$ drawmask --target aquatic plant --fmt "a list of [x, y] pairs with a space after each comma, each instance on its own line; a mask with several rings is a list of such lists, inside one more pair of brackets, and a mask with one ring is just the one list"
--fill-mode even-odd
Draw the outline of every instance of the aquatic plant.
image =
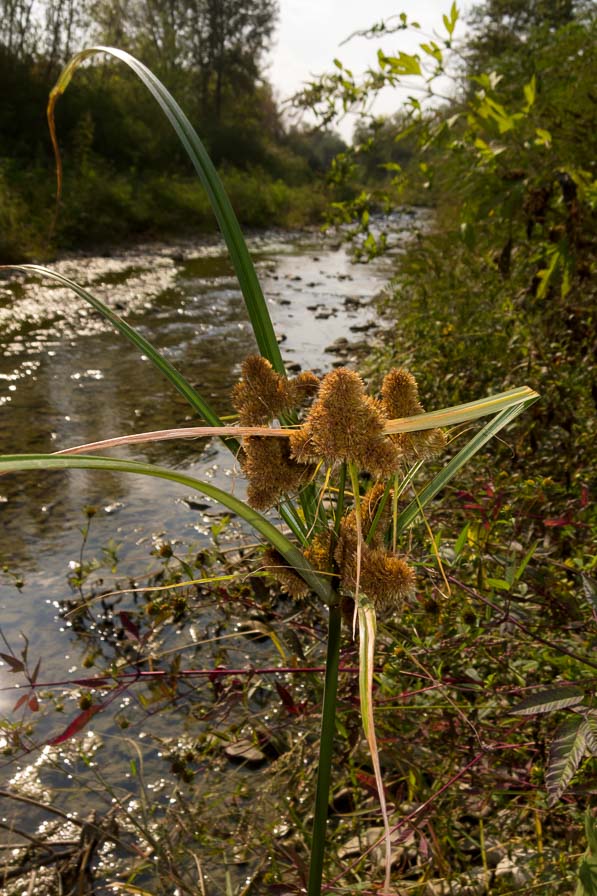
[[[54, 122], [54, 107], [80, 64], [96, 53], [107, 53], [128, 65], [147, 87], [173, 126], [206, 189], [228, 249], [242, 291], [260, 354], [246, 359], [232, 399], [238, 412], [238, 425], [225, 425], [216, 411], [171, 363], [135, 329], [73, 280], [36, 265], [16, 266], [19, 271], [52, 279], [73, 290], [134, 344], [170, 381], [206, 425], [123, 436], [47, 454], [3, 456], [0, 460], [0, 471], [98, 469], [152, 476], [178, 483], [210, 497], [246, 521], [270, 545], [264, 561], [283, 589], [298, 599], [313, 591], [327, 608], [328, 638], [317, 785], [311, 846], [308, 896], [321, 894], [335, 724], [338, 671], [343, 615], [351, 621], [353, 638], [358, 627], [360, 697], [363, 727], [370, 750], [384, 823], [386, 860], [383, 892], [390, 895], [391, 836], [375, 733], [372, 698], [377, 614], [399, 612], [415, 591], [415, 575], [404, 552], [405, 533], [442, 489], [474, 455], [538, 397], [527, 386], [426, 414], [420, 402], [416, 381], [406, 370], [394, 369], [385, 378], [380, 397], [368, 395], [360, 375], [347, 369], [335, 369], [320, 380], [308, 371], [289, 380], [263, 295], [239, 225], [219, 178], [201, 142], [182, 110], [157, 78], [140, 62], [118, 48], [94, 47], [78, 53], [62, 73], [50, 97], [48, 116], [58, 163], [59, 191], [62, 175]], [[120, 444], [217, 435], [238, 458], [249, 483], [247, 503], [210, 483], [172, 469], [91, 454]], [[448, 451], [444, 429], [484, 417], [492, 418], [455, 453], [443, 465], [423, 486], [417, 478], [426, 460]], [[78, 734], [90, 715], [73, 720], [55, 743]]]

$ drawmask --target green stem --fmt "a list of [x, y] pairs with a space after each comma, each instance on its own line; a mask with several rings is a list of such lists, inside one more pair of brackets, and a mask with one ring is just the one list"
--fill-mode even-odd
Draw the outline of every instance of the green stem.
[[341, 629], [341, 612], [339, 604], [330, 606], [324, 693], [319, 758], [311, 851], [308, 891], [308, 896], [321, 896], [321, 891], [326, 834], [335, 726], [336, 705]]
[[336, 507], [334, 531], [335, 540], [338, 538], [340, 531], [340, 526], [344, 510], [345, 489], [346, 481], [346, 462], [343, 462], [340, 471], [338, 490], [338, 497]]

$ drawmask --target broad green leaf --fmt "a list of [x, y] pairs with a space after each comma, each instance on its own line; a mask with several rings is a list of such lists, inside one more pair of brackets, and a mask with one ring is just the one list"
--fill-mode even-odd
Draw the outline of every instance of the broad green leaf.
[[50, 95], [48, 106], [48, 117], [52, 141], [57, 156], [59, 185], [61, 181], [61, 168], [54, 121], [54, 110], [57, 101], [67, 88], [76, 70], [84, 61], [97, 54], [106, 54], [120, 60], [130, 67], [153, 96], [172, 125], [191, 161], [208, 196], [229, 251], [232, 263], [241, 288], [260, 352], [267, 358], [278, 372], [284, 374], [285, 370], [267, 306], [258, 280], [257, 275], [236, 216], [217, 172], [202, 143], [187, 117], [178, 104], [157, 77], [137, 59], [124, 51], [108, 46], [95, 46], [86, 49], [74, 56], [64, 69]]
[[525, 84], [523, 88], [525, 99], [526, 100], [525, 111], [528, 112], [534, 103], [536, 96], [536, 78], [534, 74], [529, 81]]
[[540, 128], [536, 128], [535, 132], [537, 137], [535, 143], [545, 146], [549, 148], [552, 142], [552, 137], [550, 132], [544, 129]]
[[417, 431], [440, 427], [450, 426], [496, 414], [500, 411], [518, 405], [529, 406], [539, 397], [537, 392], [524, 385], [502, 393], [497, 393], [482, 399], [405, 418], [391, 420], [384, 426], [384, 432], [389, 434], [402, 432]]
[[545, 690], [534, 694], [524, 700], [508, 712], [518, 715], [531, 715], [556, 711], [582, 703], [585, 695], [582, 690], [574, 686], [563, 685]]
[[519, 581], [525, 570], [528, 564], [532, 558], [536, 550], [538, 545], [538, 541], [535, 541], [530, 548], [519, 565], [514, 574], [513, 582], [515, 583]]
[[396, 528], [399, 533], [410, 525], [426, 506], [448, 483], [471, 458], [495, 435], [503, 428], [515, 419], [522, 411], [536, 400], [536, 393], [531, 393], [532, 397], [524, 400], [516, 406], [507, 408], [500, 413], [480, 430], [458, 454], [454, 457], [401, 513], [396, 522]]
[[457, 8], [456, 3], [452, 3], [449, 17], [444, 14], [443, 19], [444, 26], [450, 38], [452, 37], [455, 27], [459, 17], [459, 12]]
[[575, 896], [597, 896], [597, 857], [593, 856], [584, 856], [579, 865], [578, 874], [579, 881], [575, 892]]
[[597, 825], [594, 818], [592, 808], [588, 805], [585, 815], [585, 829], [588, 845], [585, 855], [582, 858], [578, 870], [578, 882], [574, 896], [597, 896]]
[[551, 256], [550, 261], [546, 268], [541, 269], [538, 273], [538, 277], [541, 281], [536, 293], [538, 299], [544, 299], [553, 276], [561, 260], [561, 255], [559, 250], [556, 246], [551, 249]]
[[586, 715], [586, 726], [585, 735], [588, 749], [593, 755], [597, 757], [597, 711], [593, 710]]
[[587, 839], [589, 852], [597, 859], [597, 822], [592, 812], [591, 807], [587, 807], [585, 814], [585, 831]]
[[488, 577], [486, 581], [489, 586], [490, 587], [498, 591], [509, 591], [511, 586], [509, 581], [504, 579]]
[[40, 454], [32, 455], [0, 456], [0, 472], [35, 470], [97, 469], [140, 474], [168, 480], [195, 490], [212, 498], [247, 522], [275, 548], [314, 591], [328, 604], [332, 598], [333, 594], [329, 581], [315, 572], [300, 550], [281, 533], [269, 520], [240, 500], [213, 485], [180, 472], [145, 463], [90, 456], [61, 456]]
[[434, 58], [438, 62], [442, 64], [443, 60], [443, 56], [441, 50], [437, 44], [433, 41], [430, 43], [421, 43], [420, 48], [428, 55]]
[[454, 545], [454, 549], [456, 557], [458, 557], [462, 551], [467, 541], [468, 534], [470, 526], [470, 522], [467, 522], [461, 531]]
[[556, 731], [551, 747], [545, 776], [549, 805], [553, 806], [563, 794], [574, 776], [586, 752], [586, 721], [581, 717], [575, 716], [565, 720]]
[[420, 62], [416, 55], [400, 52], [398, 56], [388, 56], [382, 53], [380, 57], [380, 63], [383, 58], [383, 64], [390, 68], [391, 74], [399, 76], [420, 76], [422, 73]]

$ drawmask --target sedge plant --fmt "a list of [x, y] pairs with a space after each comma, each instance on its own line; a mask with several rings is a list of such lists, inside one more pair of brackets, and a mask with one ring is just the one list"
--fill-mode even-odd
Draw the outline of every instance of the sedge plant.
[[[424, 413], [415, 379], [403, 368], [387, 373], [380, 396], [369, 396], [358, 373], [340, 367], [320, 379], [308, 371], [288, 379], [266, 303], [241, 230], [214, 166], [184, 112], [154, 74], [130, 54], [110, 47], [91, 47], [76, 55], [63, 71], [49, 98], [48, 118], [57, 161], [59, 191], [62, 175], [54, 119], [55, 105], [79, 66], [95, 54], [107, 54], [128, 65], [146, 86], [174, 128], [206, 190], [235, 269], [260, 353], [245, 359], [232, 399], [239, 416], [236, 424], [225, 426], [219, 415], [178, 370], [136, 330], [86, 290], [61, 274], [35, 265], [19, 265], [13, 269], [62, 283], [95, 309], [152, 362], [188, 402], [197, 418], [197, 425], [185, 428], [125, 435], [48, 454], [0, 456], [0, 471], [99, 469], [161, 478], [211, 497], [250, 525], [267, 545], [262, 562], [283, 589], [297, 600], [312, 592], [322, 602], [328, 625], [326, 666], [307, 896], [321, 895], [336, 713], [336, 697], [341, 637], [359, 638], [359, 686], [363, 728], [371, 754], [385, 830], [385, 876], [382, 893], [393, 894], [391, 875], [391, 833], [376, 742], [372, 700], [377, 615], [397, 613], [415, 592], [415, 574], [404, 553], [405, 533], [467, 461], [538, 397], [526, 386], [453, 407]], [[220, 437], [238, 460], [248, 481], [246, 502], [206, 481], [159, 466], [103, 456], [101, 452], [117, 445], [202, 436]], [[427, 459], [447, 455], [445, 428], [489, 416], [489, 421], [422, 486], [420, 472]]]

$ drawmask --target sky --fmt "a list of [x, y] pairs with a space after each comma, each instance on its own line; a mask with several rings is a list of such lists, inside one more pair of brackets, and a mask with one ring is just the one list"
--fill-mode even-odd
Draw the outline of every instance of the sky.
[[[386, 53], [398, 51], [413, 52], [423, 37], [403, 31], [387, 37], [380, 43], [357, 37], [344, 46], [339, 45], [355, 31], [366, 29], [375, 23], [404, 12], [410, 20], [418, 21], [426, 38], [435, 31], [441, 34], [443, 30], [442, 15], [449, 12], [451, 0], [341, 0], [280, 0], [279, 21], [270, 60], [268, 75], [279, 99], [283, 100], [297, 90], [312, 75], [333, 70], [333, 61], [336, 56], [356, 74], [375, 61], [376, 47], [381, 45]], [[374, 109], [380, 114], [391, 114], [399, 105], [395, 92], [387, 91]], [[350, 139], [353, 122], [348, 119], [338, 127], [344, 139]], [[464, 28], [462, 21], [457, 24], [455, 36], [462, 35]]]

